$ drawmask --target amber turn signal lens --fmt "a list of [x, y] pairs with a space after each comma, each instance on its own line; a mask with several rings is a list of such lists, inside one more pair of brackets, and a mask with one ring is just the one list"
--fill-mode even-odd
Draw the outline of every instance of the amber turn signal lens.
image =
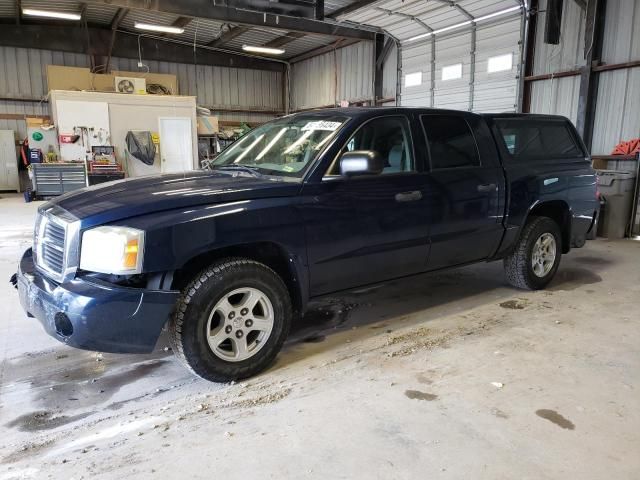
[[138, 239], [133, 239], [135, 240], [130, 240], [127, 244], [125, 248], [125, 252], [123, 264], [123, 268], [135, 268], [137, 264], [138, 248]]

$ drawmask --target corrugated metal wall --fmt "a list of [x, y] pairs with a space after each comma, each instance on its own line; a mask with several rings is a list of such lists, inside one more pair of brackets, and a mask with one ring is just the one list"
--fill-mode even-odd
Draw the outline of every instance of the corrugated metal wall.
[[[487, 25], [479, 25], [476, 30], [476, 50], [472, 54], [472, 33], [469, 29], [443, 36], [430, 37], [420, 42], [410, 43], [402, 45], [402, 73], [401, 104], [405, 106], [416, 106], [445, 108], [483, 112], [515, 111], [517, 107], [518, 76], [518, 67], [520, 60], [520, 46], [521, 16], [513, 16], [500, 22]], [[489, 57], [512, 53], [513, 57], [512, 69], [506, 71], [489, 73], [486, 68]], [[458, 79], [442, 80], [442, 71], [443, 67], [452, 65], [462, 63], [462, 77]], [[415, 72], [422, 72], [422, 84], [410, 87], [405, 86], [405, 76]], [[432, 63], [432, 49], [435, 44], [435, 63]], [[472, 60], [475, 66], [472, 83]], [[436, 68], [432, 76], [433, 64]]]
[[[609, 154], [619, 141], [640, 137], [640, 67], [629, 69], [600, 72], [592, 147], [592, 154]], [[584, 35], [585, 13], [574, 1], [564, 2], [560, 44], [556, 46], [543, 43], [546, 0], [541, 0], [535, 46], [534, 75], [576, 70], [585, 65], [584, 52]], [[602, 63], [609, 64], [640, 60], [640, 2], [636, 0], [607, 0]], [[576, 122], [579, 93], [580, 76], [537, 81], [532, 84], [530, 111], [536, 113], [548, 113], [564, 115]]]
[[[396, 45], [394, 44], [389, 52], [386, 60], [383, 65], [383, 86], [382, 97], [386, 99], [394, 98], [396, 97], [396, 93], [398, 77], [398, 50]], [[384, 104], [389, 106], [394, 104], [392, 101]]]
[[[473, 111], [480, 112], [511, 112], [516, 111], [517, 105], [519, 65], [521, 60], [520, 49], [521, 24], [522, 18], [516, 17], [507, 21], [479, 27], [477, 31], [476, 63], [473, 106]], [[513, 61], [511, 70], [488, 73], [487, 68], [489, 58], [511, 53]]]
[[[274, 117], [273, 111], [283, 111], [282, 73], [256, 70], [148, 61], [149, 71], [156, 73], [168, 73], [177, 75], [181, 94], [197, 96], [199, 104], [213, 108], [246, 109], [250, 112], [232, 112], [220, 113], [221, 120], [236, 121], [261, 122], [266, 121]], [[88, 67], [89, 61], [87, 55], [0, 46], [0, 114], [49, 115], [48, 103], [42, 103], [47, 93], [46, 66], [50, 64], [67, 66]], [[16, 131], [18, 139], [26, 137], [26, 126], [24, 120], [0, 120], [0, 129], [10, 129]], [[118, 70], [138, 71], [137, 60], [114, 58], [111, 67]]]
[[[640, 137], [640, 66], [630, 69], [600, 72], [592, 151], [597, 154], [608, 154], [621, 141]], [[640, 1], [620, 0], [608, 0], [607, 5], [603, 51], [603, 61], [609, 64], [640, 60]]]
[[[400, 104], [404, 106], [433, 106], [431, 100], [431, 84], [432, 62], [431, 64], [433, 41], [429, 41], [401, 46], [401, 62], [402, 67]], [[406, 86], [406, 74], [415, 74], [419, 72], [421, 73], [422, 80], [420, 84], [412, 86]]]
[[[540, 0], [535, 41], [534, 68], [533, 75], [554, 73], [578, 69], [585, 64], [584, 53], [584, 34], [585, 12], [573, 1], [564, 2], [562, 19], [560, 43], [556, 46], [543, 43], [544, 33], [545, 13], [547, 0]], [[576, 122], [579, 87], [580, 77], [574, 76], [533, 82], [532, 86], [530, 111], [535, 113], [556, 114], [568, 117], [572, 122]]]
[[355, 44], [302, 61], [293, 64], [291, 70], [291, 110], [298, 110], [324, 106], [334, 106], [344, 99], [350, 102], [371, 101], [373, 96], [373, 83], [374, 51], [372, 42], [360, 42]]

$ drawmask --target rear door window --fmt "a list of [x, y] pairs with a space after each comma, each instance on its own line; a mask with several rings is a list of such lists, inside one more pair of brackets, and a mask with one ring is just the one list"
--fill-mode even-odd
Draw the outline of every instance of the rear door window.
[[463, 117], [447, 115], [422, 115], [421, 120], [426, 135], [430, 153], [432, 170], [452, 168], [475, 167], [480, 166], [480, 159], [475, 139], [469, 126]]
[[513, 159], [525, 161], [542, 161], [547, 159], [580, 158], [584, 157], [584, 153], [578, 144], [566, 120], [559, 119], [509, 118], [496, 118], [494, 121], [506, 149], [511, 155]]

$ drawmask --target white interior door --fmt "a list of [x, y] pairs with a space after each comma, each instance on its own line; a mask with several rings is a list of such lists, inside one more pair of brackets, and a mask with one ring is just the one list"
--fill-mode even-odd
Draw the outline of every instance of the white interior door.
[[17, 162], [17, 156], [14, 136], [14, 132], [11, 130], [0, 130], [0, 190], [14, 190], [19, 191], [19, 186]]
[[187, 117], [166, 117], [159, 119], [160, 148], [161, 168], [162, 173], [173, 173], [193, 170], [193, 143], [191, 118]]

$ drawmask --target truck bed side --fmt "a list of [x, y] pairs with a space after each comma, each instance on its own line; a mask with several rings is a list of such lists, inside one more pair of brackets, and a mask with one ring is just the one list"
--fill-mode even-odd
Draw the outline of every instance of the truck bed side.
[[[572, 246], [581, 246], [588, 232], [592, 226], [597, 209], [595, 172], [591, 167], [590, 160], [585, 147], [571, 123], [565, 117], [537, 115], [499, 114], [501, 115], [485, 115], [497, 145], [507, 184], [507, 195], [504, 218], [505, 235], [493, 258], [501, 258], [510, 252], [519, 237], [521, 229], [531, 215], [543, 215], [551, 217], [559, 223], [563, 233], [563, 252], [567, 253]], [[510, 133], [517, 133], [518, 125], [531, 126], [532, 122], [539, 122], [564, 127], [577, 148], [572, 154], [543, 156], [535, 158], [525, 155], [519, 156], [517, 148], [511, 141], [515, 139]], [[511, 131], [499, 127], [507, 123], [513, 127]], [[548, 143], [553, 143], [555, 138], [543, 138]], [[540, 141], [532, 138], [531, 142]]]

